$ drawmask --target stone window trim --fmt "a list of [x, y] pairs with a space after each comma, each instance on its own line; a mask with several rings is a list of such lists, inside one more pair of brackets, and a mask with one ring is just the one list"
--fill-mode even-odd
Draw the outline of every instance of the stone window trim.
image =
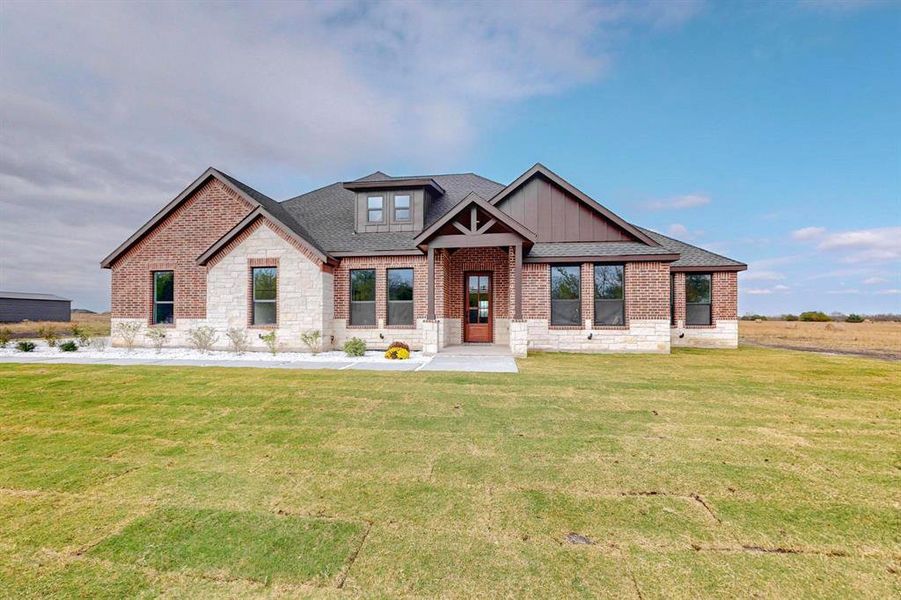
[[[591, 263], [589, 268], [590, 278], [590, 288], [592, 291], [591, 314], [591, 331], [597, 331], [619, 330], [626, 331], [630, 330], [629, 306], [629, 298], [627, 280], [627, 269], [625, 263], [616, 263], [599, 262], [595, 263]], [[606, 325], [597, 323], [594, 308], [594, 274], [596, 265], [600, 265], [621, 266], [623, 270], [623, 325]]]
[[[146, 323], [148, 327], [153, 327], [169, 329], [175, 329], [177, 321], [175, 308], [178, 304], [178, 292], [176, 284], [177, 279], [175, 266], [167, 263], [152, 263], [148, 274], [149, 278], [149, 300]], [[156, 323], [154, 314], [155, 304], [155, 273], [166, 271], [171, 271], [173, 274], [173, 314], [171, 323]]]
[[276, 318], [274, 324], [256, 325], [253, 322], [253, 272], [254, 268], [272, 268], [279, 269], [279, 258], [248, 258], [247, 263], [247, 292], [246, 296], [247, 304], [247, 325], [248, 329], [261, 330], [273, 330], [279, 328], [280, 310], [279, 306], [281, 294], [278, 289], [281, 281], [281, 277], [277, 275], [276, 282], [276, 297], [275, 308]]
[[683, 303], [685, 306], [685, 319], [683, 329], [702, 330], [709, 330], [717, 328], [717, 322], [714, 308], [715, 292], [714, 277], [713, 272], [705, 272], [701, 273], [691, 273], [694, 274], [701, 274], [708, 275], [710, 279], [710, 288], [709, 292], [710, 296], [709, 306], [710, 306], [710, 324], [697, 324], [693, 325], [687, 323], [687, 293], [684, 291], [687, 284], [687, 277], [688, 273], [683, 274], [683, 282], [682, 286], [683, 292]]

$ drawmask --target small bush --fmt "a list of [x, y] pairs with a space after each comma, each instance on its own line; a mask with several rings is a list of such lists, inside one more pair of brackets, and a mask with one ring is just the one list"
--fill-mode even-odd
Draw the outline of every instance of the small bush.
[[103, 352], [106, 348], [109, 342], [107, 338], [102, 337], [98, 337], [93, 339], [90, 343], [91, 348], [99, 352]]
[[827, 322], [832, 321], [831, 317], [830, 317], [821, 311], [807, 311], [801, 313], [799, 317], [800, 321], [813, 322]]
[[316, 354], [321, 351], [321, 345], [322, 341], [321, 332], [318, 330], [312, 330], [301, 334], [301, 341], [310, 349], [311, 353]]
[[37, 331], [38, 336], [46, 342], [49, 347], [56, 347], [59, 337], [57, 330], [51, 326], [41, 326]]
[[350, 357], [360, 357], [364, 356], [367, 348], [365, 341], [359, 338], [354, 337], [346, 341], [343, 346], [343, 351]]
[[34, 343], [30, 341], [21, 341], [16, 344], [17, 351], [26, 352], [32, 352], [37, 347]]
[[410, 351], [403, 347], [392, 345], [385, 353], [385, 358], [390, 359], [404, 360], [409, 359], [410, 355]]
[[142, 323], [135, 321], [126, 321], [115, 324], [115, 333], [121, 338], [124, 345], [127, 350], [131, 351], [134, 347], [137, 335], [141, 331]]
[[276, 331], [273, 330], [266, 334], [259, 334], [259, 338], [265, 343], [268, 349], [272, 355], [276, 355], [278, 348], [278, 343]]
[[410, 348], [409, 345], [401, 341], [394, 341], [389, 345], [388, 349], [398, 348], [406, 350], [408, 352], [410, 352]]
[[73, 352], [77, 351], [79, 347], [77, 343], [73, 340], [69, 340], [59, 344], [59, 350], [63, 352]]
[[157, 326], [149, 328], [145, 333], [145, 336], [150, 339], [152, 345], [157, 353], [160, 353], [163, 346], [164, 346], [167, 336], [165, 328]]
[[82, 327], [76, 323], [73, 323], [70, 329], [71, 335], [75, 338], [77, 342], [80, 347], [86, 347], [90, 345], [91, 340], [92, 336]]
[[8, 328], [0, 328], [0, 348], [6, 348], [12, 336], [12, 331]]
[[196, 349], [202, 353], [206, 353], [210, 351], [215, 343], [218, 339], [215, 329], [209, 326], [200, 326], [189, 330], [188, 334], [191, 345]]
[[848, 315], [845, 321], [848, 323], [863, 323], [865, 320], [863, 316], [853, 313]]
[[741, 320], [748, 321], [766, 321], [769, 319], [765, 315], [753, 314], [746, 314], [741, 317]]
[[246, 331], [240, 328], [235, 327], [228, 330], [226, 334], [230, 349], [237, 354], [243, 354], [248, 348], [249, 344]]
[[783, 317], [785, 321], [798, 321], [799, 319], [800, 318], [796, 315], [792, 314], [787, 314]]

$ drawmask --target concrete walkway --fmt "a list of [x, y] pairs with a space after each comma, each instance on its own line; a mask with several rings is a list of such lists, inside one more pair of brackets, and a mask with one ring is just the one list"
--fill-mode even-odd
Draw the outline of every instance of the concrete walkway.
[[34, 364], [77, 364], [131, 366], [139, 365], [162, 366], [221, 367], [292, 369], [370, 370], [381, 371], [444, 371], [514, 373], [518, 372], [515, 361], [511, 356], [484, 356], [439, 354], [426, 363], [401, 361], [391, 362], [285, 361], [281, 362], [245, 360], [209, 360], [118, 358], [90, 358], [73, 355], [45, 356], [30, 356], [24, 353], [20, 355], [9, 355], [0, 357], [0, 362]]

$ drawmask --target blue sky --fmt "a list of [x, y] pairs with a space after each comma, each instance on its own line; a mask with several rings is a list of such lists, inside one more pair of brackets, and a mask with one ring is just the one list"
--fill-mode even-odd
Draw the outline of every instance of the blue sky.
[[[505, 183], [540, 161], [624, 218], [751, 264], [741, 278], [740, 312], [782, 313], [813, 309], [853, 312], [901, 312], [901, 10], [899, 3], [828, 0], [824, 2], [741, 2], [527, 3], [512, 14], [508, 6], [468, 4], [355, 3], [291, 6], [264, 3], [251, 12], [236, 4], [214, 15], [210, 5], [95, 5], [89, 11], [7, 4], [0, 11], [6, 34], [0, 44], [1, 103], [9, 133], [0, 137], [0, 245], [0, 287], [67, 294], [92, 309], [108, 307], [108, 275], [98, 271], [96, 262], [211, 163], [280, 200], [334, 180], [354, 178], [377, 169], [393, 174], [474, 171]], [[29, 245], [52, 234], [59, 248], [35, 252]]]

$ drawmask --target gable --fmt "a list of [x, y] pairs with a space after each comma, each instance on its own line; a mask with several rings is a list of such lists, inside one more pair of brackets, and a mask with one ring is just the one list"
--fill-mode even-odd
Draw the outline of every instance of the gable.
[[585, 242], [594, 241], [615, 242], [638, 241], [636, 237], [629, 234], [617, 225], [556, 184], [540, 176], [534, 176], [502, 200], [498, 205], [500, 209], [536, 233], [539, 242]]

